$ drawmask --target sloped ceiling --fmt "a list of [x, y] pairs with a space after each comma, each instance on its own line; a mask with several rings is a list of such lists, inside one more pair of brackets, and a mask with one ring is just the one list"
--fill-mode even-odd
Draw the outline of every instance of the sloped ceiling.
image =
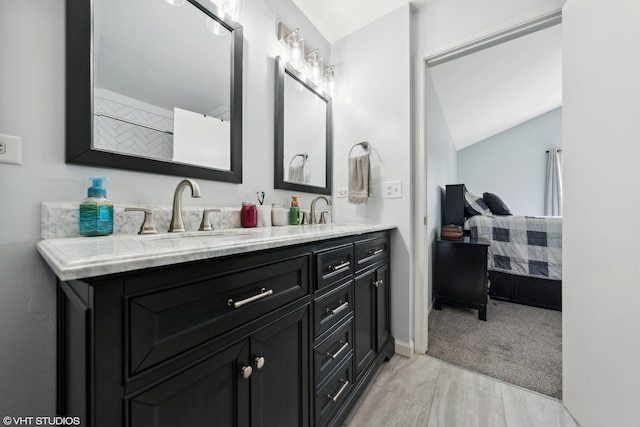
[[432, 67], [430, 73], [455, 145], [458, 150], [480, 141], [554, 109], [562, 105], [562, 72], [561, 25], [551, 27], [460, 58]]

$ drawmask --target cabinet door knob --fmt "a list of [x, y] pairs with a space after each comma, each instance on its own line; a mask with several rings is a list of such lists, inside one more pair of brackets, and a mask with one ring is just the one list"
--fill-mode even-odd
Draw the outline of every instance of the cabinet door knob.
[[252, 374], [252, 370], [251, 366], [243, 366], [240, 371], [244, 379], [248, 379], [251, 375]]
[[384, 284], [382, 283], [384, 283], [382, 279], [376, 281], [374, 281], [373, 284], [375, 287], [379, 287], [380, 286]]
[[265, 363], [265, 361], [264, 357], [260, 356], [256, 356], [254, 360], [254, 363], [257, 369], [262, 369]]

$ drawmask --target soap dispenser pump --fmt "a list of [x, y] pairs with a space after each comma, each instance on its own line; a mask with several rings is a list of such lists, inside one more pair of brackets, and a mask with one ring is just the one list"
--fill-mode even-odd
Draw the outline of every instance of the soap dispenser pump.
[[290, 196], [292, 197], [291, 206], [289, 210], [289, 224], [292, 225], [299, 225], [299, 211], [298, 202], [297, 200], [298, 196]]
[[88, 197], [80, 204], [79, 211], [79, 222], [80, 234], [87, 237], [98, 236], [104, 236], [112, 234], [113, 230], [113, 205], [106, 197], [106, 190], [103, 186], [104, 177], [91, 177], [93, 185], [88, 188]]

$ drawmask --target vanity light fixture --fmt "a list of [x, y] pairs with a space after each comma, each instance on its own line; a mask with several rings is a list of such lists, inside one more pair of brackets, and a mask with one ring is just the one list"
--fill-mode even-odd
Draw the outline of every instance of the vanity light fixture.
[[185, 0], [166, 0], [167, 3], [173, 6], [179, 7], [185, 4]]
[[[277, 35], [278, 39], [287, 49], [287, 65], [299, 71], [305, 76], [303, 78], [311, 81], [322, 89], [326, 78], [326, 83], [335, 94], [334, 85], [334, 80], [335, 74], [332, 65], [325, 69], [323, 58], [321, 57], [318, 49], [314, 49], [305, 44], [304, 40], [300, 33], [299, 29], [291, 30], [281, 22], [278, 24]], [[306, 67], [306, 72], [302, 71]]]
[[303, 37], [299, 34], [299, 30], [297, 29], [285, 37], [285, 41], [287, 48], [287, 52], [288, 56], [287, 61], [291, 67], [299, 70], [303, 67], [305, 62], [304, 59], [305, 56], [304, 41]]
[[311, 79], [316, 85], [321, 86], [324, 78], [324, 65], [323, 58], [319, 56], [318, 50], [316, 49], [304, 57], [309, 65], [311, 73]]
[[325, 90], [331, 97], [335, 97], [338, 93], [335, 86], [335, 70], [333, 66], [330, 66], [324, 69], [324, 74]]

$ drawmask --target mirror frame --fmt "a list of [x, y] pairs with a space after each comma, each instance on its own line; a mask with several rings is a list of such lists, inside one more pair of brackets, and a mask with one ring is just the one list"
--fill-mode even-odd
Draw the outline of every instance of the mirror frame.
[[[331, 99], [329, 95], [305, 78], [297, 71], [287, 67], [285, 62], [282, 58], [278, 56], [276, 62], [275, 105], [275, 147], [274, 170], [274, 188], [279, 189], [327, 195], [331, 195], [332, 189], [332, 150], [333, 146], [332, 141], [332, 114]], [[326, 140], [325, 151], [326, 155], [325, 168], [325, 187], [289, 182], [284, 180], [284, 100], [285, 78], [287, 74], [319, 97], [326, 103]]]
[[98, 150], [93, 149], [93, 57], [93, 0], [66, 0], [66, 163], [189, 177], [236, 183], [242, 183], [242, 86], [243, 64], [243, 30], [240, 24], [228, 20], [220, 9], [212, 3], [206, 7], [194, 0], [187, 0], [195, 7], [228, 29], [233, 37], [231, 49], [231, 95], [230, 104], [231, 124], [230, 171], [207, 168], [202, 166], [177, 163]]

